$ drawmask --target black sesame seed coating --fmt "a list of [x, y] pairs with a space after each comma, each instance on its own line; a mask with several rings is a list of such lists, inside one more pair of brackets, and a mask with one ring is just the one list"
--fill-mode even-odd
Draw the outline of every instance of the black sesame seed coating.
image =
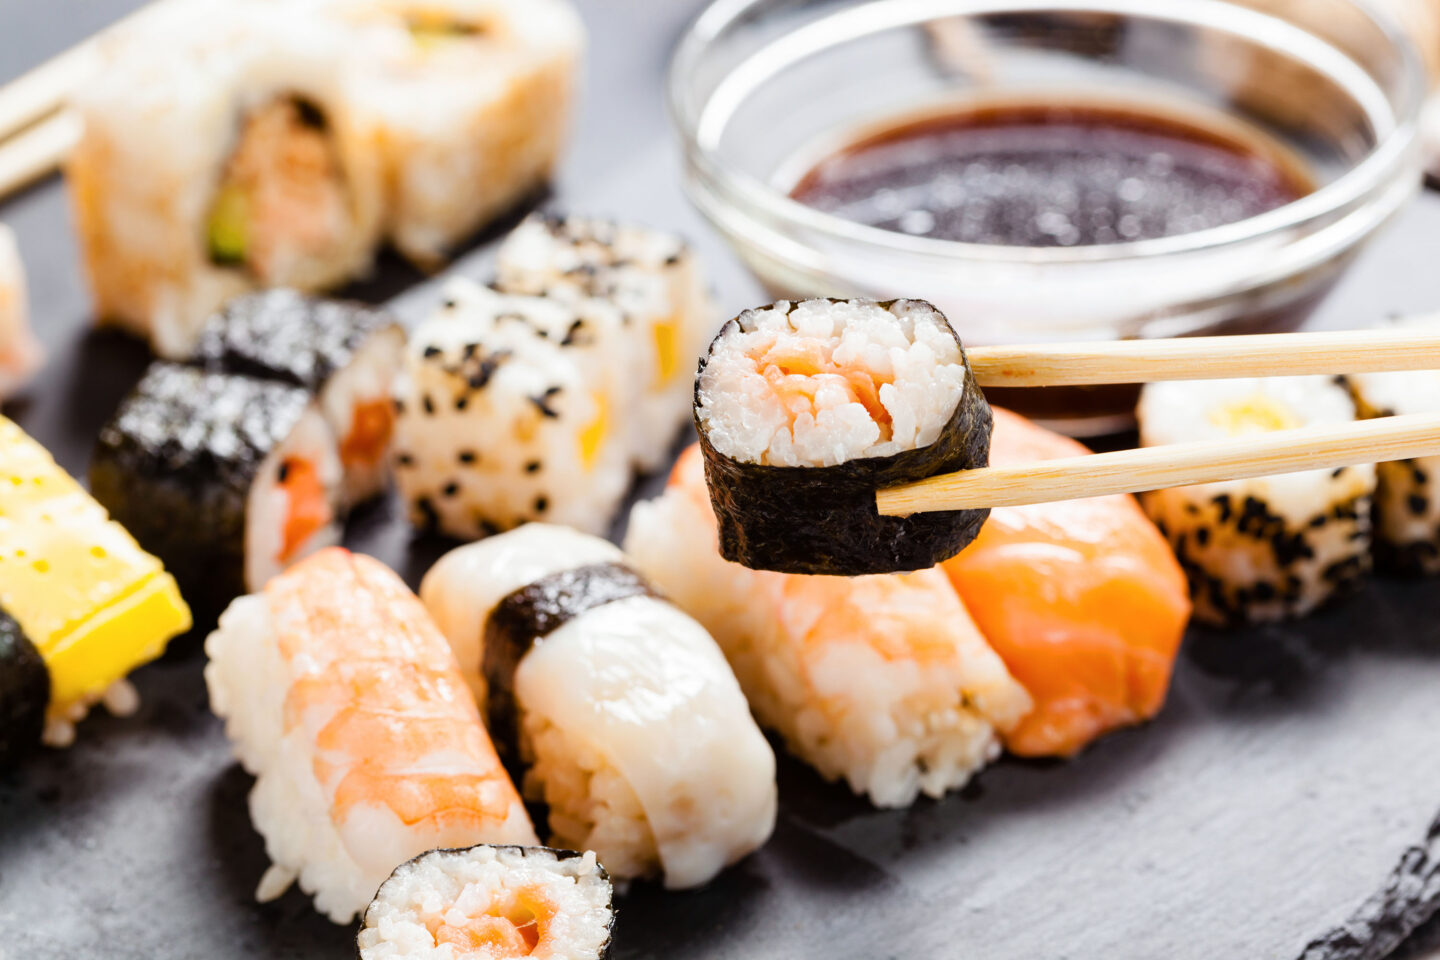
[[5, 769], [20, 760], [38, 746], [43, 732], [51, 691], [50, 675], [42, 657], [16, 621], [0, 608], [0, 769]]
[[109, 423], [102, 429], [92, 459], [88, 481], [96, 499], [176, 576], [190, 605], [213, 612], [246, 591], [243, 577], [247, 499], [264, 459], [290, 435], [311, 402], [306, 389], [278, 382], [219, 373], [158, 361], [149, 370]]

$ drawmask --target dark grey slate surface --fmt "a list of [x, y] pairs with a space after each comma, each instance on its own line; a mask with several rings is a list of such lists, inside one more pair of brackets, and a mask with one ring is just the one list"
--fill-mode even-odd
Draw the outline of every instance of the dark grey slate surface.
[[[877, 812], [792, 761], [781, 759], [781, 821], [769, 846], [700, 892], [673, 895], [642, 884], [622, 899], [616, 951], [619, 958], [1136, 958], [1294, 957], [1315, 937], [1341, 922], [1383, 883], [1405, 848], [1422, 840], [1440, 799], [1440, 592], [1434, 583], [1378, 583], [1353, 602], [1303, 624], [1237, 635], [1191, 634], [1169, 705], [1155, 724], [1109, 738], [1074, 763], [1000, 762], [960, 795], [899, 812]], [[326, 923], [296, 892], [264, 908], [250, 902], [266, 858], [244, 810], [249, 778], [234, 764], [204, 698], [198, 635], [135, 677], [146, 704], [135, 719], [94, 718], [83, 726], [77, 748], [44, 754], [18, 772], [0, 775], [0, 957], [4, 960], [180, 960], [193, 957], [344, 958], [352, 931]], [[581, 0], [594, 37], [586, 108], [556, 196], [557, 205], [681, 228], [699, 239], [728, 309], [754, 304], [761, 294], [683, 203], [658, 88], [667, 49], [693, 3]], [[55, 358], [30, 398], [5, 410], [48, 444], [66, 467], [83, 476], [93, 437], [147, 361], [143, 347], [118, 335], [91, 332], [62, 188], [53, 180], [0, 207], [0, 218], [17, 227], [30, 272], [36, 319]], [[1435, 267], [1440, 198], [1425, 196], [1371, 249], [1320, 313], [1319, 325], [1337, 326], [1440, 305], [1440, 270]], [[0, 78], [11, 77], [136, 4], [132, 0], [5, 0], [0, 5]], [[357, 517], [349, 544], [393, 563], [413, 584], [446, 544], [413, 539], [391, 504]], [[380, 300], [419, 278], [393, 263], [366, 294]], [[400, 297], [401, 310], [413, 316], [434, 295], [431, 284]], [[484, 272], [483, 246], [457, 269]], [[1415, 952], [1440, 940], [1433, 925], [1416, 938]]]

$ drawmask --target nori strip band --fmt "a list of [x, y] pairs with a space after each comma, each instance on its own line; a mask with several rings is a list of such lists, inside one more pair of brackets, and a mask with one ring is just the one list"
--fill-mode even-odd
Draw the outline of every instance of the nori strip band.
[[[365, 930], [369, 926], [368, 917], [369, 911], [380, 897], [386, 883], [407, 868], [429, 857], [448, 854], [464, 854], [476, 849], [487, 847], [498, 850], [515, 850], [525, 858], [550, 855], [557, 862], [581, 858], [585, 855], [580, 852], [542, 846], [526, 846], [510, 844], [478, 844], [468, 848], [442, 848], [428, 851], [411, 858], [395, 868], [372, 900], [361, 919], [360, 929]], [[604, 883], [610, 895], [607, 905], [609, 914], [607, 925], [607, 938], [595, 956], [595, 960], [609, 960], [613, 943], [613, 930], [617, 911], [613, 901], [613, 884], [604, 866], [597, 859], [595, 878]], [[357, 934], [356, 960], [363, 960]]]
[[[783, 467], [740, 462], [716, 451], [699, 417], [701, 378], [717, 343], [746, 321], [743, 314], [725, 324], [700, 362], [695, 399], [695, 424], [703, 453], [707, 483], [719, 528], [721, 554], [727, 559], [751, 568], [797, 574], [853, 576], [927, 569], [955, 555], [974, 540], [989, 514], [988, 509], [923, 513], [901, 518], [880, 516], [875, 503], [875, 491], [941, 474], [987, 466], [993, 420], [990, 408], [975, 381], [958, 336], [947, 322], [946, 327], [959, 345], [965, 372], [962, 394], [948, 422], [933, 444], [884, 457], [862, 458], [827, 467]], [[887, 309], [901, 300], [880, 303]]]
[[13, 764], [38, 746], [44, 729], [45, 717], [51, 694], [50, 676], [44, 660], [16, 621], [0, 608], [0, 769]]
[[389, 313], [359, 304], [310, 298], [290, 289], [277, 289], [235, 298], [205, 322], [193, 361], [209, 370], [274, 379], [319, 392], [332, 375], [348, 366], [364, 343], [377, 332], [399, 325]]
[[486, 623], [481, 667], [487, 683], [488, 725], [493, 740], [502, 750], [512, 751], [518, 743], [518, 709], [514, 695], [514, 676], [522, 659], [536, 643], [566, 623], [600, 606], [637, 596], [659, 596], [636, 571], [617, 563], [599, 563], [568, 569], [540, 579], [509, 594], [496, 605]]
[[278, 382], [204, 371], [168, 362], [155, 362], [110, 422], [101, 430], [88, 475], [93, 496], [150, 552], [158, 556], [178, 580], [190, 605], [213, 615], [245, 590], [244, 566], [247, 499], [263, 461], [291, 433], [311, 401], [307, 390]]
[[1365, 901], [1344, 923], [1307, 945], [1299, 960], [1380, 960], [1391, 955], [1413, 932], [1440, 910], [1440, 816], [1431, 823], [1423, 843], [1407, 849], [1381, 889]]

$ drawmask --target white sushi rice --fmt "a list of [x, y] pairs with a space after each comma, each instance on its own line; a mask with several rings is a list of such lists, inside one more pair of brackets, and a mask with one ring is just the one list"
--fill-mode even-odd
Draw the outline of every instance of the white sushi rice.
[[508, 237], [497, 255], [497, 286], [512, 293], [548, 294], [575, 300], [601, 300], [618, 308], [626, 318], [628, 367], [627, 378], [635, 387], [635, 396], [626, 416], [636, 425], [630, 434], [633, 463], [642, 471], [656, 470], [666, 462], [681, 426], [690, 420], [695, 372], [699, 358], [715, 333], [719, 320], [696, 255], [678, 235], [659, 230], [593, 218], [532, 215]]
[[[682, 608], [702, 623], [718, 641], [761, 723], [780, 732], [790, 750], [828, 779], [842, 779], [879, 807], [904, 807], [922, 793], [935, 798], [964, 784], [1002, 751], [997, 731], [1011, 729], [1033, 706], [1029, 697], [975, 631], [970, 639], [957, 625], [953, 637], [934, 636], [934, 645], [954, 644], [948, 651], [921, 660], [885, 656], [869, 641], [863, 622], [869, 611], [863, 593], [877, 577], [810, 579], [845, 584], [857, 593], [845, 599], [855, 613], [854, 633], [809, 634], [823, 611], [789, 606], [780, 588], [789, 575], [753, 571], [720, 558], [710, 508], [672, 487], [664, 496], [635, 506], [624, 546], [633, 563]], [[886, 629], [883, 618], [872, 630], [883, 640]], [[912, 576], [943, 576], [935, 570]], [[956, 600], [956, 618], [965, 616]]]
[[44, 351], [31, 330], [25, 273], [13, 232], [0, 223], [0, 402], [12, 395], [28, 382], [44, 360]]
[[[778, 466], [830, 466], [856, 459], [888, 456], [935, 442], [962, 397], [966, 374], [962, 352], [944, 316], [924, 301], [900, 300], [887, 305], [870, 301], [811, 300], [798, 302], [783, 301], [744, 313], [723, 329], [711, 349], [696, 385], [696, 413], [701, 427], [720, 454], [740, 462]], [[847, 375], [873, 383], [886, 416], [880, 417], [854, 398], [846, 384]], [[823, 365], [819, 374], [785, 372], [787, 357], [800, 357], [807, 364]]]
[[597, 304], [582, 308], [552, 298], [504, 295], [459, 279], [447, 287], [447, 303], [412, 335], [403, 370], [394, 387], [398, 415], [394, 445], [397, 483], [415, 522], [463, 539], [473, 539], [533, 520], [552, 521], [595, 533], [606, 529], [630, 481], [624, 377], [628, 370], [618, 314]]
[[592, 853], [562, 859], [549, 851], [537, 848], [480, 846], [464, 850], [437, 850], [402, 865], [383, 883], [366, 912], [357, 940], [360, 960], [458, 960], [475, 955], [451, 943], [438, 943], [436, 934], [444, 925], [461, 932], [470, 921], [503, 918], [521, 928], [537, 920], [527, 901], [538, 906], [540, 901], [554, 911], [535, 932], [539, 938], [530, 955], [567, 960], [598, 960], [604, 954], [613, 918], [611, 887]]
[[[338, 545], [343, 535], [344, 473], [338, 457], [335, 437], [318, 408], [311, 404], [284, 441], [271, 451], [257, 471], [247, 499], [245, 537], [245, 582], [247, 591], [257, 591], [286, 567], [326, 547]], [[290, 556], [284, 557], [286, 519], [290, 511], [290, 495], [279, 481], [282, 465], [296, 459], [305, 461], [314, 468], [323, 487], [330, 510], [330, 520], [306, 539]]]
[[[1142, 499], [1149, 514], [1167, 535], [1189, 577], [1197, 618], [1219, 624], [1272, 621], [1306, 614], [1353, 585], [1370, 566], [1371, 501], [1376, 485], [1376, 469], [1369, 465], [1184, 487], [1145, 494]], [[1357, 408], [1344, 386], [1327, 377], [1295, 377], [1151, 384], [1144, 389], [1138, 411], [1143, 446], [1227, 438], [1259, 432], [1354, 421]]]

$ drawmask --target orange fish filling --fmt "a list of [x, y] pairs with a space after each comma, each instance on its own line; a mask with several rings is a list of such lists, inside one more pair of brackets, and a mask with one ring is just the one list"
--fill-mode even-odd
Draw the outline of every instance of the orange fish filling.
[[357, 465], [369, 466], [378, 463], [388, 449], [393, 430], [394, 416], [392, 404], [383, 398], [357, 404], [354, 408], [351, 431], [340, 446], [340, 459], [346, 467]]
[[518, 891], [510, 902], [493, 904], [487, 914], [467, 919], [463, 924], [453, 924], [438, 918], [430, 921], [429, 926], [436, 945], [448, 944], [456, 947], [456, 957], [472, 960], [503, 960], [531, 956], [543, 938], [556, 909], [543, 892], [537, 889]]
[[821, 386], [834, 385], [845, 391], [849, 400], [862, 405], [881, 430], [883, 439], [888, 439], [892, 418], [880, 399], [880, 386], [891, 381], [864, 370], [842, 367], [826, 354], [822, 345], [812, 340], [789, 339], [775, 344], [757, 360], [757, 368], [780, 397], [787, 410], [794, 410], [790, 400], [802, 398], [813, 412], [815, 397]]
[[287, 495], [287, 508], [283, 531], [283, 540], [279, 561], [283, 564], [290, 561], [310, 537], [330, 523], [332, 516], [324, 485], [314, 464], [302, 458], [290, 458], [283, 462], [279, 486]]

